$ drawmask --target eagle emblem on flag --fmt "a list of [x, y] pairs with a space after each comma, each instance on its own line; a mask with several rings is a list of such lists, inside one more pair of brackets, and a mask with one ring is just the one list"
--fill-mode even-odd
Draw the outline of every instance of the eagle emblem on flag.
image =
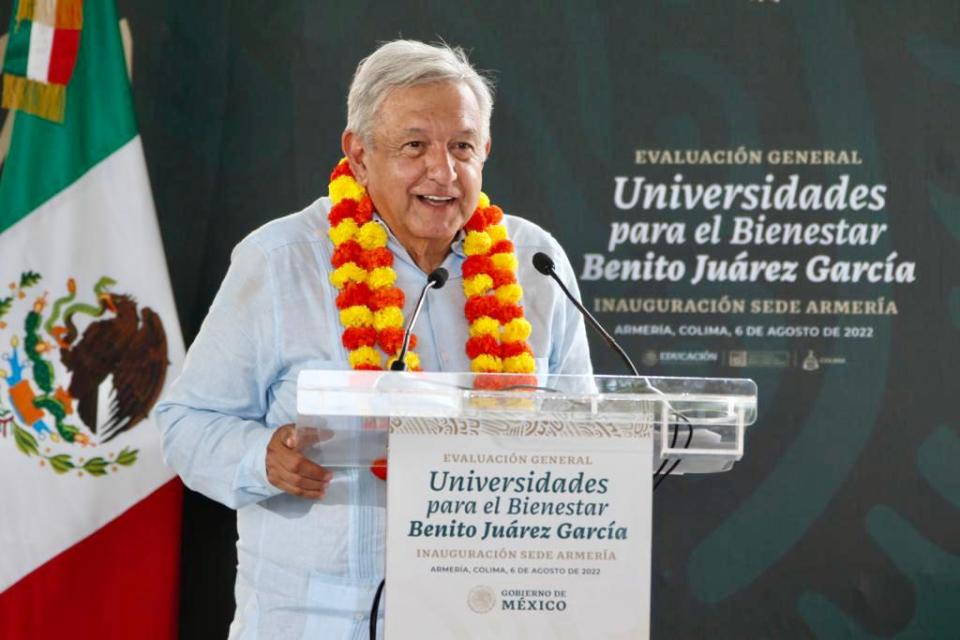
[[[80, 475], [100, 476], [135, 464], [139, 451], [128, 447], [101, 455], [100, 449], [145, 419], [161, 393], [168, 365], [166, 334], [159, 315], [148, 307], [139, 308], [132, 295], [113, 293], [114, 279], [102, 276], [83, 296], [72, 278], [67, 281], [64, 295], [51, 299], [47, 291], [36, 290], [43, 276], [28, 270], [9, 286], [9, 294], [0, 299], [0, 438], [11, 438], [22, 454], [39, 457], [40, 464], [62, 474], [75, 471]], [[18, 322], [12, 319], [16, 310], [20, 311]], [[89, 449], [92, 455], [79, 455]]]

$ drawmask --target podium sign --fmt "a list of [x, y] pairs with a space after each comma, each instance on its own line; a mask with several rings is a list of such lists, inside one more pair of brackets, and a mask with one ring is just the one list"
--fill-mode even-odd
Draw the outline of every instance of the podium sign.
[[563, 441], [538, 453], [537, 442], [552, 425], [523, 424], [524, 434], [504, 435], [465, 421], [413, 419], [399, 421], [391, 428], [387, 536], [387, 593], [386, 638], [648, 638], [651, 530], [652, 431], [649, 424], [624, 425], [615, 430], [598, 428], [591, 434], [550, 435]]
[[367, 467], [388, 452], [385, 636], [390, 640], [413, 638], [649, 638], [652, 472], [668, 463], [680, 473], [727, 471], [743, 455], [745, 429], [756, 417], [756, 385], [748, 380], [586, 376], [524, 376], [441, 373], [303, 371], [298, 379], [298, 429], [308, 457], [327, 467]]

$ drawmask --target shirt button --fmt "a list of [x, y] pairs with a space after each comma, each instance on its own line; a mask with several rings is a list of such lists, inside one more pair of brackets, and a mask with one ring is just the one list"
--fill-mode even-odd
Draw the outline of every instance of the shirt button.
[[356, 613], [354, 617], [356, 621], [361, 621], [365, 618], [364, 614], [360, 613]]

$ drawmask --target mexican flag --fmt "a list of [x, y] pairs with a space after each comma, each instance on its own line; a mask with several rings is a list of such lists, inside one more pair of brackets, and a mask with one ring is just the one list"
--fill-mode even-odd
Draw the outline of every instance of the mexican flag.
[[158, 432], [150, 413], [165, 384], [174, 378], [183, 358], [183, 348], [134, 110], [116, 12], [112, 0], [19, 0], [13, 9], [3, 63], [3, 104], [14, 124], [7, 157], [0, 148], [0, 638], [171, 638], [176, 636], [181, 486], [161, 460]]

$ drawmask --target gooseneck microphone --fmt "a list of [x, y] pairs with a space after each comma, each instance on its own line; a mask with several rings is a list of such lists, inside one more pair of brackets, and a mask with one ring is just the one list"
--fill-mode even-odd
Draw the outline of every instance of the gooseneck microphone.
[[427, 291], [432, 288], [439, 289], [444, 286], [449, 276], [448, 271], [442, 267], [438, 267], [429, 274], [427, 278], [427, 282], [422, 289], [416, 306], [414, 312], [411, 316], [403, 336], [401, 347], [396, 360], [391, 366], [391, 371], [402, 371], [406, 370], [405, 356], [408, 350], [413, 328], [422, 308]]
[[572, 293], [568, 289], [556, 273], [554, 260], [545, 253], [537, 252], [532, 259], [533, 266], [537, 271], [554, 279], [566, 296], [580, 312], [594, 330], [600, 334], [606, 342], [621, 358], [635, 376], [640, 377], [640, 373], [624, 350], [617, 342], [602, 326]]
[[[582, 304], [579, 300], [574, 297], [557, 275], [555, 271], [555, 264], [551, 257], [544, 253], [538, 251], [532, 258], [533, 265], [537, 271], [554, 279], [567, 297], [581, 313], [587, 321], [604, 339], [607, 343], [621, 358], [627, 365], [635, 376], [639, 377], [650, 390], [662, 395], [661, 391], [652, 385], [646, 377], [640, 375], [635, 365], [623, 349]], [[656, 490], [663, 481], [677, 467], [682, 459], [678, 458], [672, 462], [671, 466], [664, 471], [670, 460], [664, 459], [654, 474], [655, 481], [652, 490]], [[688, 434], [684, 448], [689, 448], [693, 435], [693, 428], [687, 416], [675, 409], [667, 402], [667, 406], [678, 418], [686, 423]], [[674, 423], [671, 447], [675, 447], [677, 442], [678, 434], [676, 423]]]
[[[408, 350], [413, 328], [422, 308], [428, 289], [439, 289], [443, 287], [448, 279], [449, 273], [444, 267], [438, 267], [428, 275], [427, 282], [421, 291], [417, 304], [405, 330], [401, 347], [396, 360], [391, 366], [391, 371], [406, 371], [405, 357]], [[379, 583], [372, 603], [369, 621], [369, 636], [370, 640], [376, 640], [376, 630], [379, 606], [385, 585], [385, 579]]]

